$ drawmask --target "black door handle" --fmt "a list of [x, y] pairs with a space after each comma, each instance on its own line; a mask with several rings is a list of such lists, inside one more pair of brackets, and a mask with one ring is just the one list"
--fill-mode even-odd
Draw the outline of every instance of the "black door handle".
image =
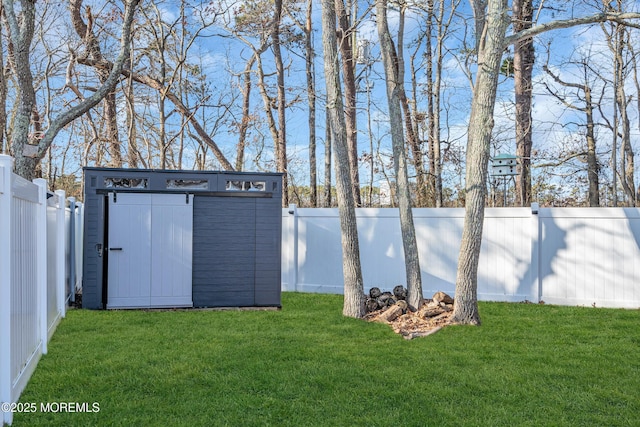
[[124, 249], [121, 247], [116, 247], [112, 248], [109, 248], [110, 251], [121, 251]]

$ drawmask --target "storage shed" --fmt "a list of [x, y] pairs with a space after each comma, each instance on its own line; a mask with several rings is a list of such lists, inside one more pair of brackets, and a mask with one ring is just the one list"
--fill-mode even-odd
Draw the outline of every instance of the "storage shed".
[[91, 309], [175, 307], [237, 307], [281, 305], [281, 212], [282, 174], [266, 173], [85, 168], [84, 268], [82, 306]]

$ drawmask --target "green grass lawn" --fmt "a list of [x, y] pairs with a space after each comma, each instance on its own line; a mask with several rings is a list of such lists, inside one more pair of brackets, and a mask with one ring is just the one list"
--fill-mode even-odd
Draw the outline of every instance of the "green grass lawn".
[[60, 325], [21, 398], [21, 402], [98, 402], [98, 413], [55, 413], [15, 414], [13, 426], [88, 426], [93, 425], [162, 426], [266, 426], [591, 426], [640, 425], [640, 311], [481, 302], [482, 327], [450, 326], [431, 336], [407, 341], [386, 326], [342, 317], [342, 296], [284, 293], [282, 311], [71, 311]]

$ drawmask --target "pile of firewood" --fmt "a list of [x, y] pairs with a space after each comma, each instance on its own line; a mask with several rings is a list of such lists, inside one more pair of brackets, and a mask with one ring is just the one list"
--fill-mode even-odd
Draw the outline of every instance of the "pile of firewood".
[[431, 299], [425, 300], [417, 310], [411, 310], [406, 301], [407, 290], [401, 286], [396, 286], [393, 292], [383, 292], [377, 287], [371, 288], [366, 304], [368, 314], [364, 317], [368, 320], [389, 324], [395, 332], [402, 335], [407, 339], [429, 335], [437, 331], [447, 324], [453, 308], [454, 299], [442, 291], [435, 293]]
[[382, 292], [378, 287], [374, 287], [369, 290], [369, 294], [366, 300], [366, 308], [368, 313], [370, 313], [390, 307], [400, 301], [406, 301], [407, 291], [403, 286], [399, 285], [393, 289], [393, 293], [389, 292]]

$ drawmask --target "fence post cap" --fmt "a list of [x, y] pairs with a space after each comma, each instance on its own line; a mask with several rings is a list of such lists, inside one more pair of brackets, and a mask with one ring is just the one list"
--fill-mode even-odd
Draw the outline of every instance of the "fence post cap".
[[13, 157], [10, 156], [5, 154], [0, 154], [0, 165], [7, 166], [9, 166], [12, 170], [14, 161]]
[[533, 215], [537, 215], [539, 212], [539, 203], [535, 202], [531, 203], [531, 210]]

